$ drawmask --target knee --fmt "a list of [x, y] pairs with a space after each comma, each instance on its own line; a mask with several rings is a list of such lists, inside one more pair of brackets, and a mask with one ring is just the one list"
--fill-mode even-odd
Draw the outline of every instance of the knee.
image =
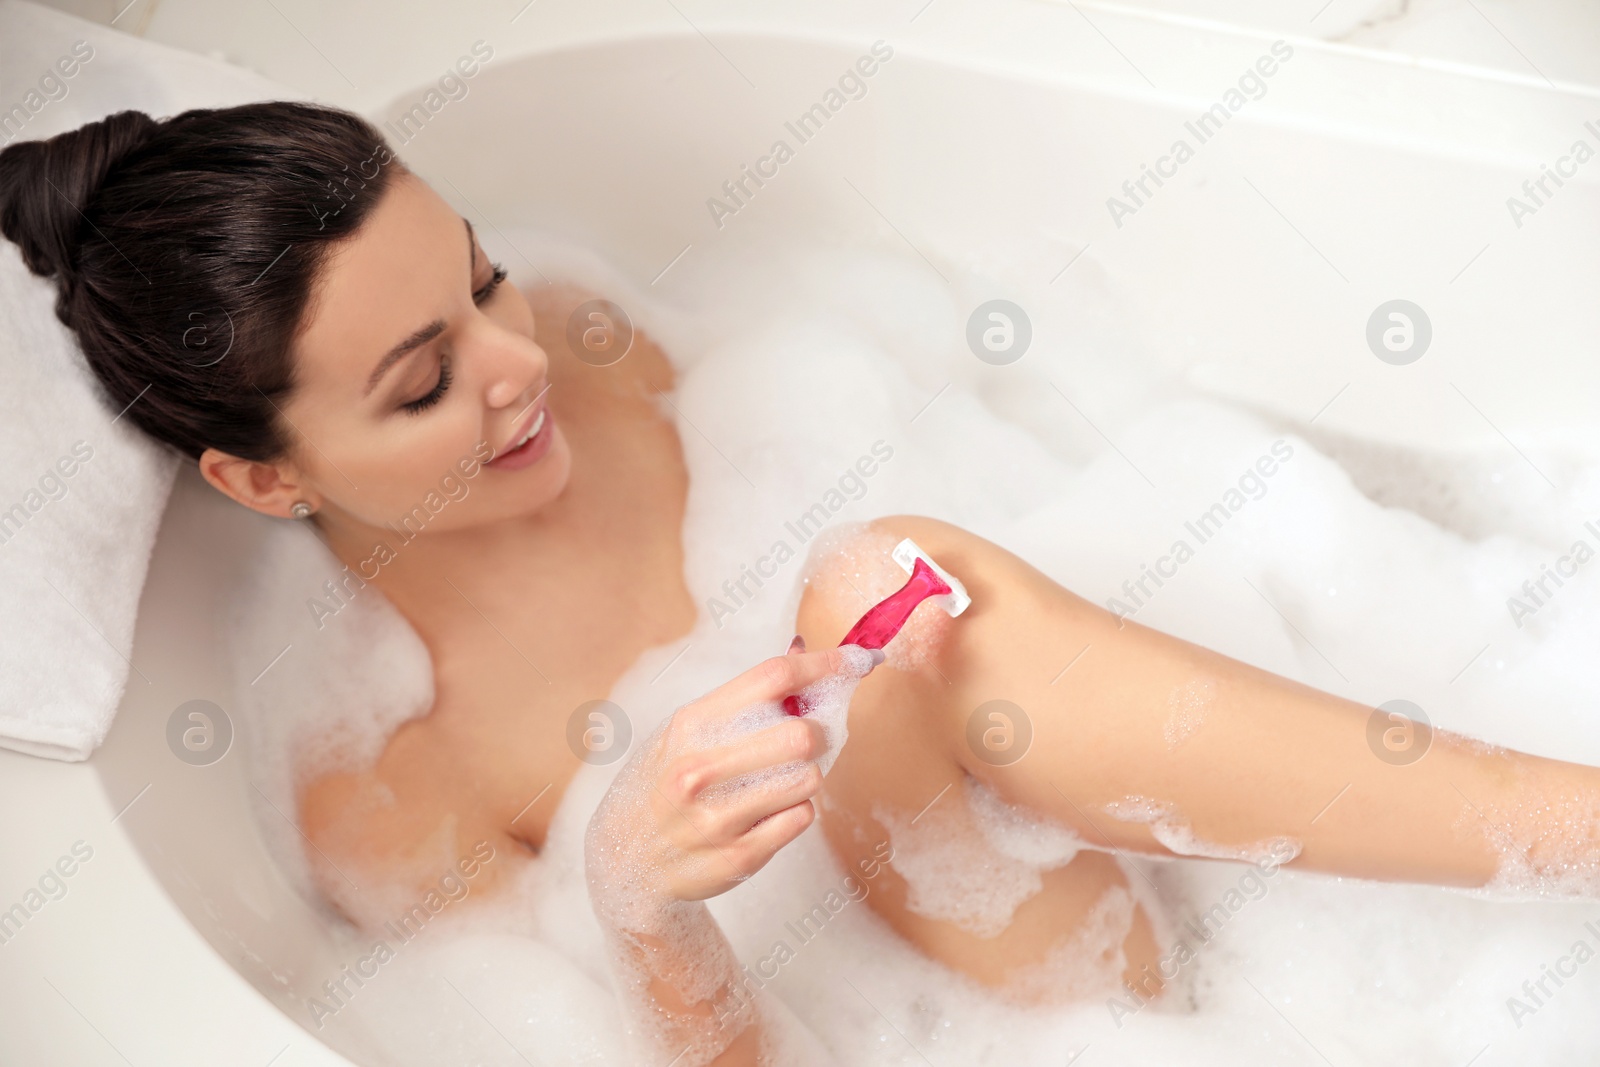
[[[919, 516], [894, 516], [831, 529], [816, 539], [806, 563], [804, 588], [797, 617], [797, 630], [812, 649], [838, 643], [865, 611], [903, 585], [908, 576], [890, 556], [895, 545], [908, 536], [966, 587], [973, 604], [958, 618], [951, 618], [931, 602], [919, 605], [904, 629], [885, 647], [888, 667], [925, 674], [949, 687], [960, 688], [963, 679], [989, 683], [1001, 678], [1010, 685], [1037, 672], [1035, 661], [1055, 662], [1064, 649], [1073, 652], [1116, 632], [1116, 621], [1102, 609], [1077, 596], [1008, 550], [951, 524]], [[962, 694], [977, 700], [980, 692]]]
[[[955, 575], [960, 572], [945, 561], [964, 554], [956, 549], [961, 538], [977, 540], [955, 526], [918, 516], [896, 516], [831, 528], [816, 539], [806, 562], [803, 590], [796, 618], [796, 630], [812, 649], [836, 645], [868, 609], [900, 588], [908, 576], [891, 557], [892, 549], [908, 536]], [[905, 671], [938, 666], [952, 620], [936, 606], [927, 602], [918, 606], [902, 630], [885, 649], [888, 665]]]

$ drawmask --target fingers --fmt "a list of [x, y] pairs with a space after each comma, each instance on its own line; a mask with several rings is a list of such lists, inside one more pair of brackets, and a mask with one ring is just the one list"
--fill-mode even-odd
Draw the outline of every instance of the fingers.
[[[713, 855], [740, 868], [740, 879], [763, 867], [778, 850], [801, 834], [817, 818], [812, 799], [824, 783], [817, 759], [827, 753], [827, 735], [818, 721], [804, 716], [785, 716], [778, 702], [828, 677], [859, 679], [883, 661], [883, 652], [852, 645], [809, 653], [798, 637], [787, 654], [764, 661], [697, 701], [679, 708], [652, 737], [650, 759], [640, 768], [647, 781], [649, 817], [668, 866]], [[688, 878], [697, 897], [723, 892], [729, 885], [714, 886], [699, 874]]]
[[658, 781], [656, 809], [661, 826], [675, 846], [688, 851], [705, 848], [730, 849], [755, 825], [775, 814], [810, 799], [820, 791], [824, 778], [815, 759], [827, 750], [826, 736], [818, 722], [796, 716], [759, 731], [732, 744], [686, 754], [668, 764]]
[[790, 717], [785, 721], [765, 728], [735, 743], [683, 757], [679, 766], [670, 767], [667, 776], [676, 796], [684, 800], [691, 800], [708, 789], [742, 775], [791, 762], [815, 760], [827, 750], [826, 738], [819, 722], [805, 717]]
[[780, 768], [770, 779], [730, 792], [722, 801], [677, 803], [657, 789], [654, 800], [659, 827], [671, 846], [683, 852], [698, 852], [710, 849], [724, 853], [733, 848], [754, 827], [775, 814], [808, 801], [820, 791], [823, 780], [820, 768], [815, 762], [802, 762]]
[[883, 659], [881, 649], [864, 656], [865, 651], [853, 645], [812, 652], [800, 652], [771, 658], [748, 670], [695, 703], [712, 714], [725, 714], [762, 701], [776, 701], [826, 677], [847, 673], [863, 676]]
[[816, 817], [815, 805], [808, 799], [773, 814], [753, 826], [739, 841], [740, 859], [746, 870], [752, 873], [762, 867], [782, 848], [794, 840], [809, 827]]
[[820, 791], [823, 781], [820, 767], [814, 762], [802, 762], [780, 768], [770, 778], [730, 792], [726, 797], [714, 799], [700, 806], [700, 810], [719, 840], [733, 843], [762, 821], [781, 811], [811, 799]]
[[810, 800], [802, 800], [765, 818], [735, 841], [714, 851], [703, 851], [702, 868], [689, 878], [694, 888], [677, 890], [680, 899], [701, 899], [719, 894], [759, 872], [779, 850], [793, 841], [811, 825], [816, 816], [816, 809]]

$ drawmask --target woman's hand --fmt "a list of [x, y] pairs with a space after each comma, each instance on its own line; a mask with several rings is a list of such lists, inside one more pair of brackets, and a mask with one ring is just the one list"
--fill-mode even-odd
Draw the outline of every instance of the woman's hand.
[[607, 899], [699, 901], [723, 893], [760, 870], [777, 851], [800, 835], [816, 817], [812, 799], [824, 780], [817, 761], [829, 751], [823, 726], [811, 716], [790, 716], [782, 709], [783, 698], [834, 679], [852, 687], [881, 660], [881, 654], [849, 646], [811, 653], [797, 652], [769, 659], [698, 700], [680, 708], [652, 734], [619, 773], [591, 821], [585, 848], [596, 905]]
[[[843, 742], [842, 711], [856, 685], [883, 657], [853, 645], [815, 653], [796, 651], [766, 661], [704, 697], [680, 708], [652, 734], [619, 772], [586, 828], [585, 855], [590, 897], [608, 944], [630, 1042], [641, 1062], [670, 1059], [682, 1066], [755, 1064], [760, 1044], [759, 997], [741, 983], [737, 958], [703, 902], [750, 877], [809, 826], [816, 815], [811, 800], [822, 784], [823, 772], [817, 761], [835, 754]], [[784, 712], [783, 698], [803, 693], [802, 699], [836, 715], [834, 723]]]

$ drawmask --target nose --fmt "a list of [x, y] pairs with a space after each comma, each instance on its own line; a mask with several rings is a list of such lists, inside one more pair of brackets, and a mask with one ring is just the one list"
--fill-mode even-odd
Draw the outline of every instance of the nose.
[[485, 402], [490, 408], [501, 408], [528, 401], [536, 391], [544, 388], [549, 362], [547, 354], [533, 339], [519, 332], [496, 325], [489, 325], [487, 331], [479, 337], [481, 365], [485, 368], [484, 388]]

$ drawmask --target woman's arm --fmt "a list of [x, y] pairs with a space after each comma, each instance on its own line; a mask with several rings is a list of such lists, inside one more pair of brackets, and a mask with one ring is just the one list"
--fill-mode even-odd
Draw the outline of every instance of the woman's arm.
[[[1429, 746], [1421, 757], [1409, 760], [1405, 723], [1308, 687], [1108, 613], [1069, 592], [1009, 552], [945, 523], [898, 516], [872, 524], [892, 540], [909, 535], [967, 586], [974, 604], [957, 620], [938, 620], [926, 605], [913, 617], [924, 632], [911, 635], [933, 653], [911, 669], [880, 671], [860, 688], [856, 708], [906, 695], [918, 701], [960, 765], [1011, 801], [1051, 814], [1093, 845], [1160, 854], [1235, 856], [1265, 852], [1284, 837], [1300, 848], [1295, 867], [1366, 878], [1481, 887], [1501, 873], [1526, 884], [1563, 877], [1561, 892], [1597, 894], [1600, 851], [1595, 815], [1600, 809], [1600, 770], [1500, 749], [1439, 731], [1412, 731], [1409, 743]], [[828, 579], [825, 566], [802, 604], [802, 633], [819, 642], [854, 621], [860, 597]], [[973, 719], [994, 714], [992, 739], [1033, 735], [1025, 756], [1009, 763], [981, 749], [985, 730], [971, 731]], [[1002, 706], [977, 710], [997, 698], [1012, 703], [1024, 720], [1007, 724]]]
[[762, 1029], [755, 999], [740, 985], [740, 967], [729, 943], [704, 903], [663, 900], [654, 922], [622, 924], [602, 916], [602, 924], [632, 1042], [644, 1065], [710, 1064], [714, 1067], [758, 1067]]
[[851, 687], [875, 665], [867, 651], [853, 647], [773, 658], [675, 713], [645, 741], [618, 774], [587, 826], [585, 852], [590, 898], [611, 952], [612, 973], [636, 1056], [644, 1063], [694, 1067], [755, 1067], [763, 1039], [759, 992], [747, 988], [735, 954], [703, 902], [750, 878], [815, 820], [812, 798], [823, 783], [817, 759], [827, 753], [827, 740], [817, 719], [786, 716], [778, 701], [823, 679], [839, 679]]

